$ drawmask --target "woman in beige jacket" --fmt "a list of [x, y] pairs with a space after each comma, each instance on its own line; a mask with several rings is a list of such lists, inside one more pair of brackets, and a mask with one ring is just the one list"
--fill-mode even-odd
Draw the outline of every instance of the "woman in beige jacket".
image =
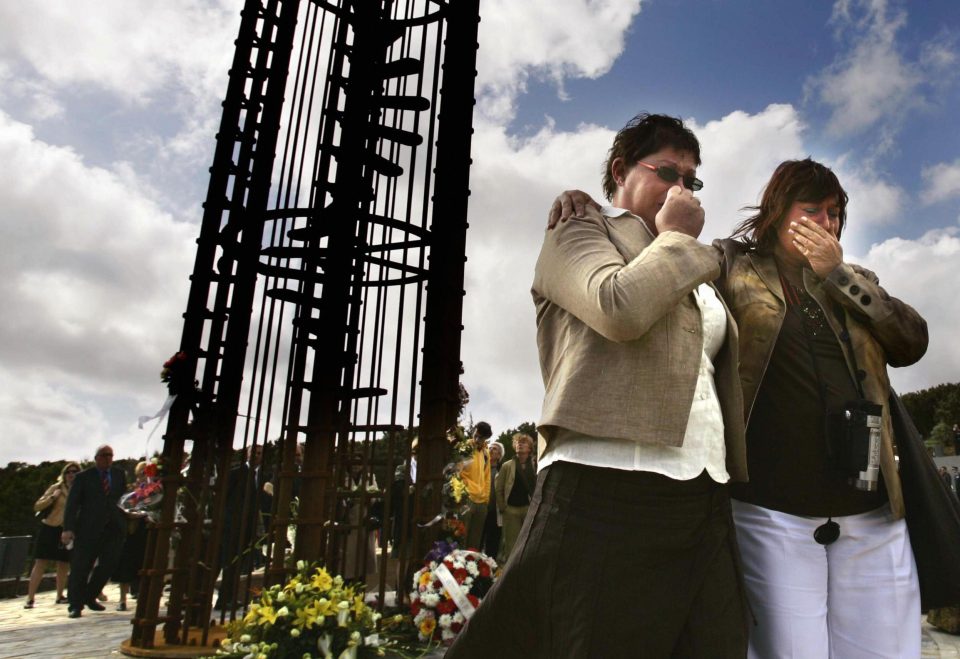
[[24, 608], [29, 609], [34, 608], [34, 598], [49, 562], [56, 562], [56, 603], [66, 603], [64, 592], [69, 569], [70, 550], [61, 545], [60, 538], [67, 498], [75, 476], [81, 470], [77, 462], [66, 462], [57, 479], [34, 504], [34, 512], [48, 511], [41, 521], [36, 543], [35, 560], [30, 576], [27, 599]]

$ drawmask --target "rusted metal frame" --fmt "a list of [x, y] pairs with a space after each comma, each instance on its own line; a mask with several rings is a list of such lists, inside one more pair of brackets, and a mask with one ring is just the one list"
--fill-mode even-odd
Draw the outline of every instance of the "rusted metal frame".
[[[301, 423], [304, 403], [307, 355], [314, 354], [314, 362], [324, 357], [314, 352], [307, 328], [295, 326], [291, 359], [292, 366], [289, 381], [289, 407], [286, 416], [286, 432], [297, 437], [303, 432], [305, 441], [304, 463], [302, 468], [300, 500], [294, 556], [298, 560], [316, 561], [321, 555], [319, 526], [326, 520], [318, 512], [317, 501], [322, 500], [324, 490], [327, 486], [329, 457], [321, 448], [321, 439], [315, 429]], [[337, 16], [334, 21], [332, 42], [329, 51], [321, 103], [323, 109], [321, 113], [322, 126], [318, 136], [311, 194], [311, 211], [307, 226], [315, 233], [308, 239], [307, 247], [318, 249], [324, 233], [324, 208], [330, 184], [329, 180], [330, 166], [333, 150], [325, 147], [333, 145], [342, 88], [333, 82], [330, 73], [343, 71], [349, 24]], [[338, 345], [326, 347], [333, 353], [326, 358], [341, 360], [347, 358]], [[298, 306], [296, 317], [312, 318], [313, 306]], [[315, 284], [304, 284], [303, 291], [313, 293]], [[309, 399], [306, 412], [308, 422], [312, 418]], [[311, 265], [304, 262], [305, 269]]]
[[[257, 75], [249, 103], [261, 105], [260, 120], [249, 126], [243, 126], [245, 131], [256, 131], [256, 149], [251, 156], [251, 171], [245, 207], [236, 209], [239, 223], [234, 226], [233, 234], [242, 233], [235, 261], [236, 271], [230, 299], [231, 322], [227, 324], [221, 369], [216, 378], [219, 384], [214, 405], [214, 420], [219, 459], [213, 538], [208, 556], [216, 567], [212, 570], [203, 590], [210, 592], [219, 566], [219, 545], [223, 528], [223, 515], [226, 493], [224, 485], [229, 473], [229, 465], [242, 381], [257, 273], [258, 254], [261, 248], [264, 215], [267, 205], [283, 100], [283, 96], [298, 11], [298, 0], [271, 0], [263, 13], [277, 18], [263, 24], [266, 29], [273, 22], [276, 30], [273, 41], [260, 40], [254, 71]], [[248, 113], [247, 124], [252, 119]]]
[[[312, 91], [317, 75], [310, 75], [313, 50], [315, 43], [317, 17], [319, 12], [313, 4], [309, 3], [306, 10], [309, 29], [304, 29], [300, 47], [300, 55], [294, 77], [295, 82], [302, 80], [301, 92], [295, 96], [296, 110], [291, 107], [290, 120], [293, 143], [289, 151], [301, 160], [297, 174], [294, 178], [294, 167], [290, 167], [283, 203], [278, 200], [278, 207], [290, 207], [292, 189], [294, 205], [298, 202], [306, 153], [307, 140], [303, 140], [303, 151], [298, 148], [300, 135], [299, 128], [304, 124], [308, 131], [312, 108]], [[299, 441], [299, 433], [282, 426], [281, 431], [282, 452], [273, 503], [271, 537], [271, 559], [265, 571], [265, 586], [282, 581], [288, 570], [285, 564], [287, 537], [287, 528], [290, 522], [290, 506], [293, 495], [294, 479], [298, 477], [295, 467], [296, 448]], [[287, 419], [289, 400], [289, 386], [284, 381], [284, 401], [281, 419]], [[277, 379], [278, 360], [274, 359], [273, 382]], [[311, 93], [305, 93], [309, 79], [311, 83]], [[280, 332], [278, 333], [276, 351], [279, 351]], [[291, 365], [288, 357], [287, 372], [288, 379]], [[291, 226], [296, 223], [291, 217]], [[282, 227], [286, 228], [288, 224], [284, 222]], [[286, 154], [283, 159], [286, 165]]]
[[[216, 370], [219, 353], [198, 354], [207, 313], [207, 302], [211, 284], [221, 279], [212, 274], [218, 235], [226, 208], [224, 204], [229, 181], [232, 176], [232, 154], [238, 139], [244, 89], [252, 39], [256, 31], [258, 2], [250, 0], [242, 18], [221, 121], [201, 227], [180, 348], [188, 354], [192, 381], [197, 369], [197, 359], [206, 358], [205, 370]], [[137, 614], [131, 639], [131, 646], [153, 648], [157, 615], [163, 588], [163, 576], [166, 571], [170, 534], [169, 526], [174, 517], [176, 500], [174, 496], [165, 498], [161, 510], [161, 528], [157, 529], [153, 538], [152, 549], [145, 561], [149, 574], [138, 602]], [[165, 464], [180, 465], [191, 405], [175, 405], [170, 412], [163, 454]]]
[[[412, 451], [413, 427], [418, 426], [417, 397], [413, 392], [418, 392], [419, 378], [419, 362], [421, 351], [422, 318], [425, 282], [417, 282], [416, 289], [414, 318], [418, 319], [413, 328], [413, 359], [409, 374], [411, 395], [406, 409], [408, 431], [402, 445], [402, 456], [405, 467], [403, 476], [405, 485], [409, 480], [412, 461]], [[428, 137], [425, 141], [426, 155], [421, 207], [421, 229], [426, 233], [420, 253], [419, 266], [424, 267], [427, 249], [432, 250], [432, 242], [428, 227], [428, 220], [431, 207], [429, 196], [431, 173], [430, 166], [433, 156], [433, 138], [435, 123], [437, 91], [436, 86], [440, 58], [439, 35], [443, 33], [444, 24], [440, 20], [437, 24], [437, 44], [433, 51], [436, 61], [430, 103], [430, 112], [427, 122]], [[397, 553], [399, 568], [397, 591], [397, 601], [402, 602], [405, 598], [407, 588], [405, 579], [412, 556], [417, 556], [415, 551], [411, 552], [411, 541], [417, 535], [409, 520], [420, 521], [414, 517], [416, 505], [411, 506], [411, 498], [405, 488], [401, 508], [401, 528], [393, 533], [394, 543], [400, 543]], [[424, 84], [424, 63], [428, 55], [427, 42], [429, 31], [425, 28], [422, 33], [420, 48], [421, 60], [420, 72], [417, 77], [416, 96], [422, 96]], [[408, 189], [407, 216], [411, 215], [414, 195], [415, 179], [411, 176]], [[420, 112], [414, 115], [414, 131], [419, 132]], [[411, 169], [415, 170], [416, 150], [411, 158]], [[399, 363], [400, 345], [398, 336], [397, 353], [397, 363]], [[399, 371], [396, 373], [394, 387], [398, 386]], [[381, 575], [381, 582], [385, 590], [385, 575]]]
[[432, 243], [424, 336], [420, 426], [420, 456], [417, 487], [420, 492], [432, 485], [428, 499], [417, 497], [417, 504], [421, 506], [419, 517], [439, 512], [443, 463], [447, 454], [446, 430], [456, 423], [459, 407], [459, 384], [464, 270], [468, 203], [474, 84], [479, 16], [479, 0], [460, 0], [448, 6], [438, 132], [433, 204]]
[[[377, 58], [382, 58], [385, 47], [379, 30], [382, 21], [377, 9], [366, 3], [357, 3], [349, 15], [354, 40], [349, 50], [350, 68], [350, 86], [345, 95], [343, 112], [339, 114], [341, 132], [337, 150], [337, 173], [332, 190], [334, 201], [321, 216], [328, 238], [329, 258], [325, 271], [327, 275], [318, 304], [323, 322], [318, 332], [318, 344], [344, 350], [350, 359], [324, 360], [321, 355], [315, 360], [307, 425], [315, 430], [319, 449], [317, 459], [333, 476], [320, 491], [319, 501], [308, 496], [304, 513], [306, 517], [326, 516], [331, 519], [336, 513], [336, 484], [344, 481], [340, 473], [342, 460], [334, 460], [334, 454], [344, 455], [351, 440], [350, 414], [357, 350], [357, 328], [359, 324], [362, 280], [362, 244], [367, 231], [367, 215], [371, 204], [373, 170], [364, 156], [369, 150], [369, 121], [376, 109], [374, 100], [381, 90], [372, 86]], [[322, 529], [308, 528], [304, 536], [312, 546], [320, 550], [327, 563], [335, 569], [339, 568], [335, 543], [327, 543], [332, 537]], [[326, 529], [337, 535], [335, 527]], [[320, 148], [332, 146], [329, 142]]]

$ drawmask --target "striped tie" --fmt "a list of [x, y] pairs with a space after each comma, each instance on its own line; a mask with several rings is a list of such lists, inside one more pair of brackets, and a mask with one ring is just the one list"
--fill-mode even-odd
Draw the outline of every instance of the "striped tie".
[[102, 485], [104, 494], [109, 495], [110, 491], [110, 480], [108, 471], [105, 470], [101, 472], [102, 481]]

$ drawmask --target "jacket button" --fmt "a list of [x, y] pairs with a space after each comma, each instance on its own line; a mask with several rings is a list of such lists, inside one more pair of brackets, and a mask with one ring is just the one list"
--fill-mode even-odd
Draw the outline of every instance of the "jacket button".
[[840, 339], [845, 342], [849, 342], [850, 341], [850, 337], [849, 332], [845, 329], [843, 330], [842, 330], [839, 336]]
[[870, 296], [865, 294], [865, 295], [861, 296], [860, 301], [862, 305], [866, 306], [870, 304], [871, 302], [871, 298]]
[[855, 285], [850, 286], [849, 290], [851, 295], [857, 295], [860, 291], [860, 287], [854, 284]]
[[838, 278], [838, 282], [841, 286], [845, 286], [849, 283], [849, 279], [847, 276], [843, 275]]
[[856, 375], [857, 375], [857, 379], [861, 381], [865, 379], [867, 375], [865, 371], [862, 369], [858, 369]]

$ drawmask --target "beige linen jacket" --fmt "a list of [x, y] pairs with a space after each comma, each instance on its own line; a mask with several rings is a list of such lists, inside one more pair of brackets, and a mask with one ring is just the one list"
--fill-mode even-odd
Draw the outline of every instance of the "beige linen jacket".
[[[545, 395], [538, 430], [548, 444], [558, 426], [588, 435], [678, 446], [682, 445], [697, 380], [703, 345], [701, 314], [692, 292], [697, 285], [714, 280], [720, 273], [720, 251], [674, 230], [653, 237], [640, 218], [628, 213], [610, 218], [590, 207], [583, 217], [568, 221], [547, 232], [537, 263], [532, 291], [537, 315], [537, 338]], [[727, 341], [714, 360], [715, 380], [725, 428], [727, 470], [733, 480], [747, 481], [741, 386], [737, 377], [738, 346], [736, 326], [727, 310]]]
[[[810, 270], [803, 271], [805, 288], [820, 306], [843, 351], [852, 377], [860, 381], [867, 399], [883, 406], [882, 424], [881, 469], [893, 515], [902, 518], [905, 511], [895, 455], [895, 441], [891, 424], [889, 404], [890, 386], [886, 366], [907, 366], [922, 358], [928, 344], [927, 322], [910, 306], [891, 296], [881, 287], [875, 273], [856, 265], [841, 263], [825, 280], [821, 280]], [[777, 340], [786, 310], [786, 305], [775, 260], [772, 256], [762, 255], [733, 240], [715, 241], [725, 254], [724, 276], [717, 283], [736, 320], [740, 331], [740, 373], [743, 389], [745, 423], [748, 423], [760, 384]], [[832, 309], [832, 302], [839, 303], [844, 312], [846, 332]]]
[[41, 522], [49, 526], [56, 527], [61, 526], [63, 522], [68, 492], [64, 484], [54, 482], [34, 504], [34, 512], [40, 512], [48, 507], [52, 507], [50, 511], [47, 515]]

